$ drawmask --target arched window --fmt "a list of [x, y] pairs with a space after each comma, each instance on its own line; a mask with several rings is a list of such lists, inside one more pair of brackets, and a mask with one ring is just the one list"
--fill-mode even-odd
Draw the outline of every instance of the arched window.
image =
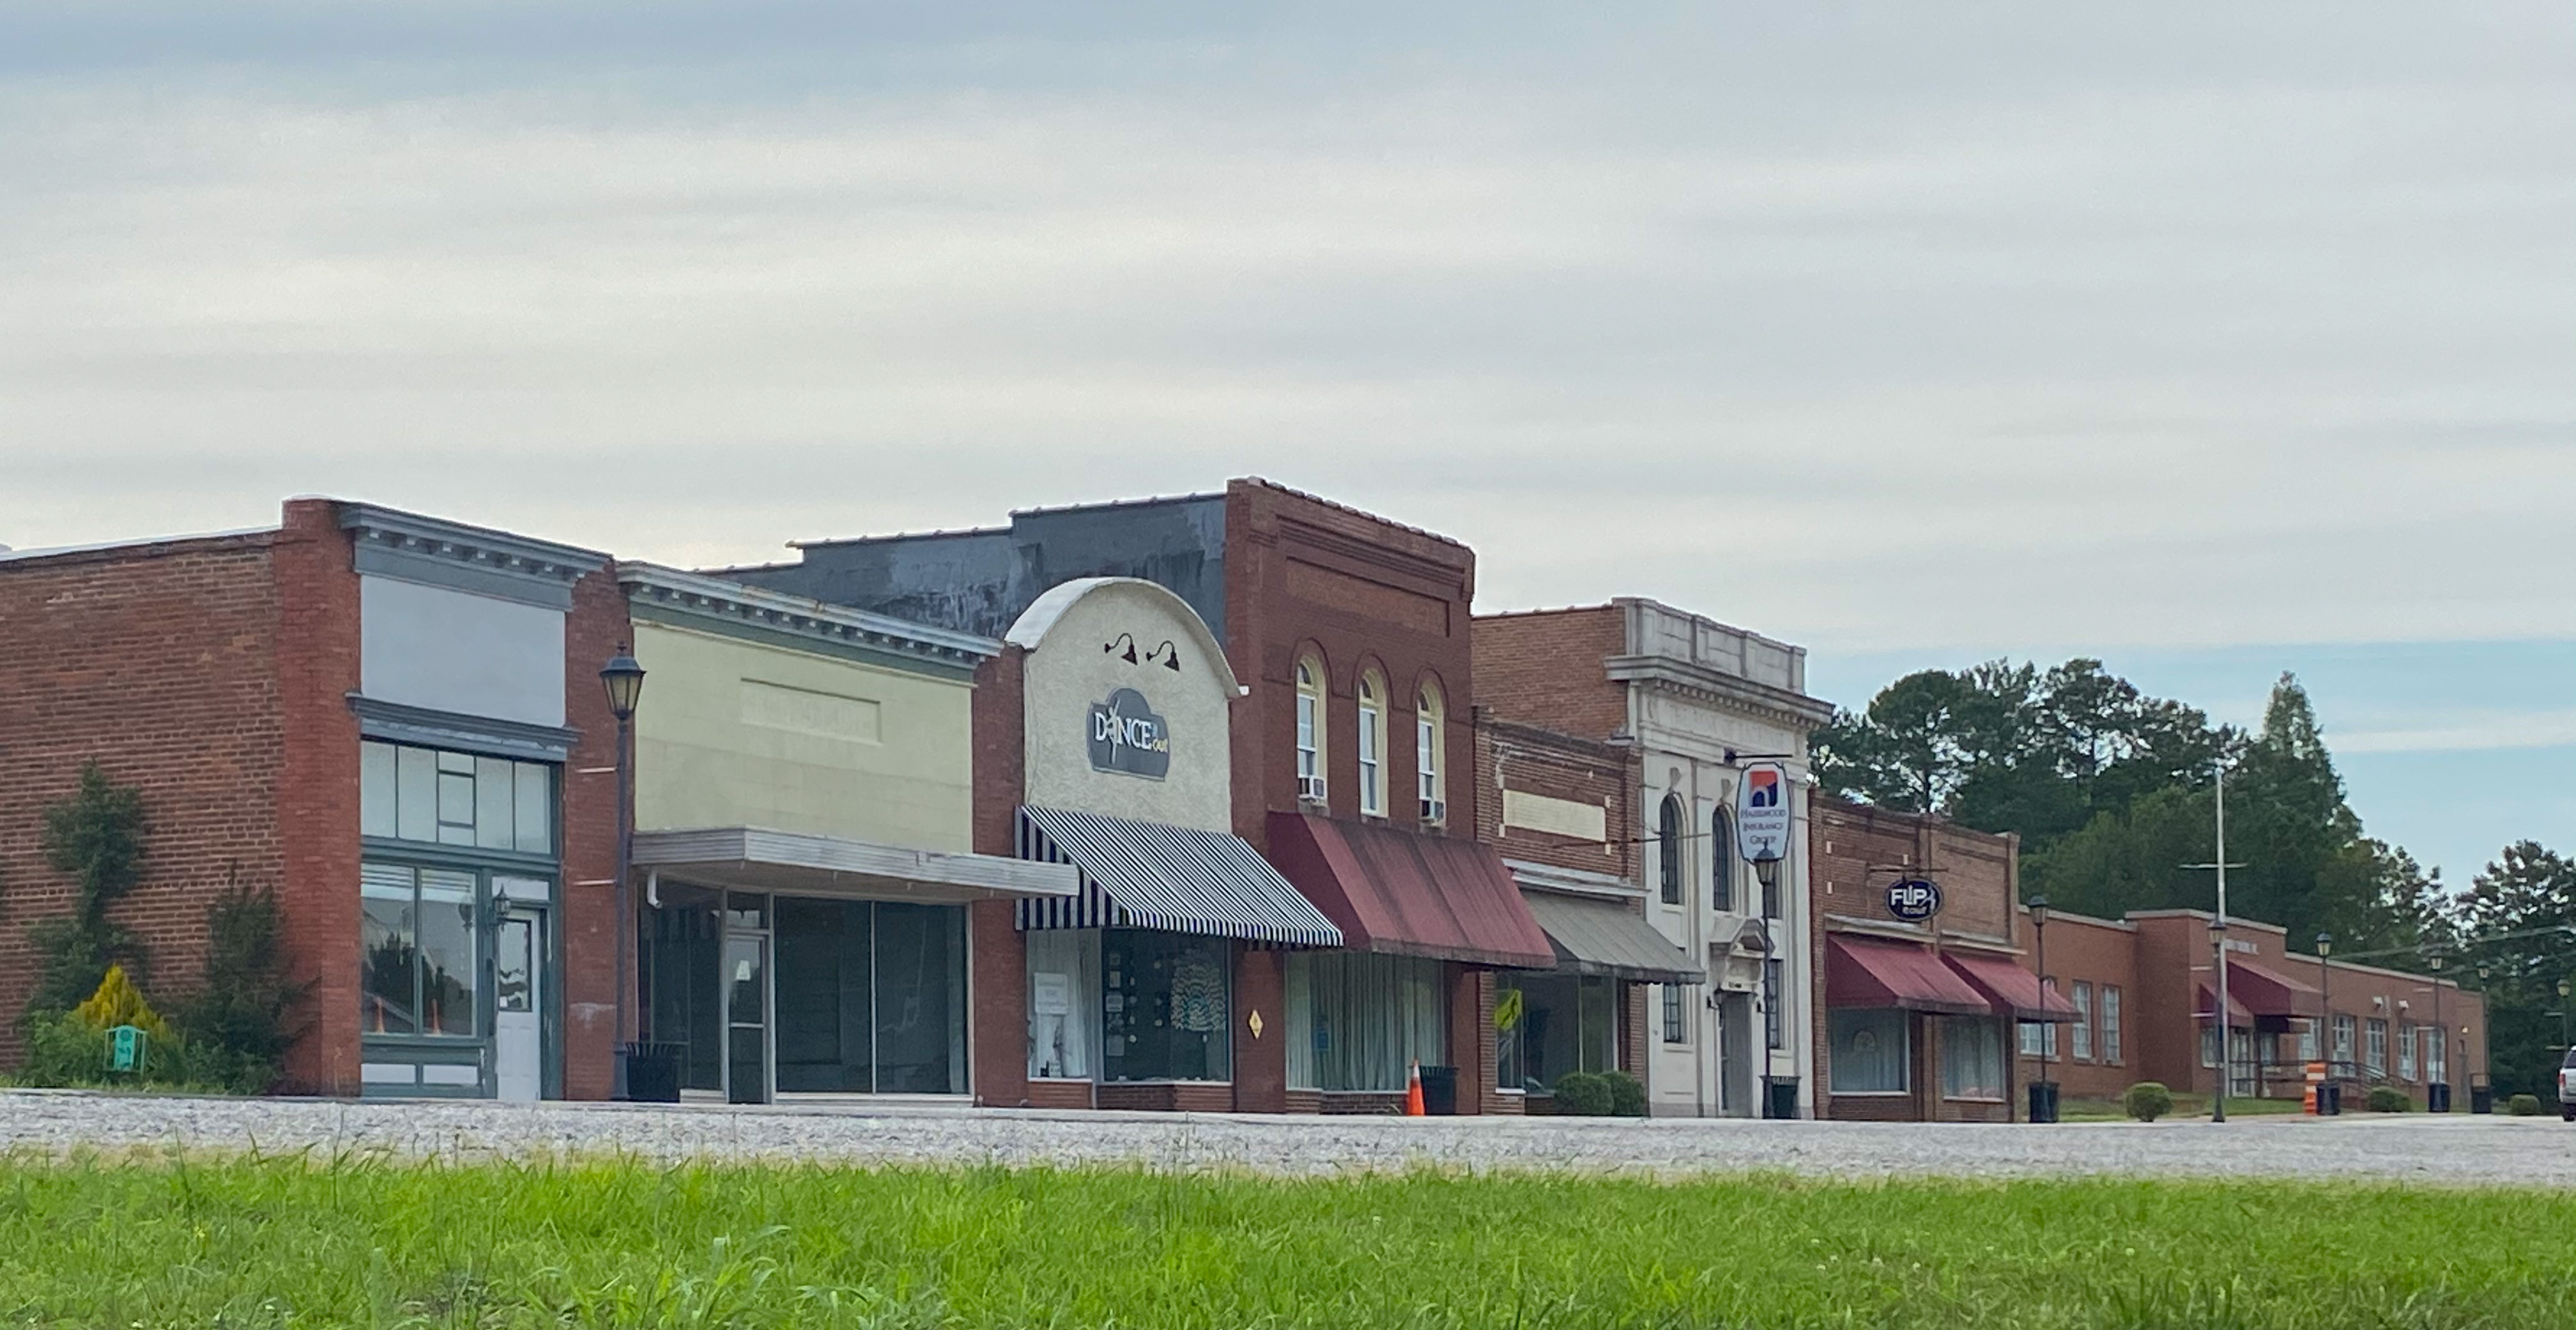
[[1387, 795], [1385, 779], [1386, 693], [1383, 681], [1373, 669], [1362, 672], [1358, 685], [1357, 753], [1359, 777], [1359, 807], [1363, 816], [1386, 816]]
[[1325, 767], [1326, 714], [1323, 666], [1319, 660], [1308, 657], [1300, 660], [1296, 669], [1296, 774], [1299, 800], [1323, 804], [1326, 800]]
[[1447, 815], [1442, 769], [1444, 718], [1442, 702], [1437, 686], [1426, 683], [1417, 695], [1416, 722], [1418, 793], [1420, 803], [1419, 819], [1426, 824], [1444, 824]]
[[1712, 871], [1711, 894], [1712, 909], [1720, 911], [1731, 911], [1735, 908], [1734, 893], [1737, 858], [1736, 845], [1730, 818], [1726, 810], [1721, 808], [1713, 813], [1711, 831], [1711, 851]]
[[1658, 838], [1661, 899], [1665, 904], [1680, 905], [1683, 898], [1683, 855], [1684, 817], [1681, 802], [1676, 795], [1668, 795], [1661, 808]]

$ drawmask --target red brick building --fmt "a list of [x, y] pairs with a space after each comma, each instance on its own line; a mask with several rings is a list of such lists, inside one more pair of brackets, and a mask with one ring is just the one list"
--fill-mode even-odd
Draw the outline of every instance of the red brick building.
[[[2297, 1099], [2305, 1093], [2307, 1064], [2323, 1061], [2353, 1101], [2370, 1086], [2394, 1085], [2420, 1107], [2434, 1103], [2446, 1085], [2456, 1108], [2467, 1108], [2461, 1087], [2484, 1084], [2486, 1037], [2483, 997], [2446, 978], [2292, 952], [2279, 926], [2237, 918], [2225, 930], [2230, 968], [2227, 1047], [2231, 1096]], [[2198, 910], [2135, 911], [2116, 921], [2050, 912], [2045, 929], [2046, 974], [2076, 1010], [2059, 1043], [2025, 1028], [2018, 1048], [2024, 1076], [2036, 1076], [2043, 1055], [2067, 1097], [2114, 1099], [2135, 1082], [2153, 1079], [2179, 1092], [2209, 1095], [2217, 1089], [2220, 1060], [2215, 977], [2219, 935], [2213, 915]], [[2035, 972], [2041, 961], [2035, 947], [2023, 959]]]
[[1572, 735], [1495, 717], [1481, 707], [1476, 714], [1476, 786], [1487, 795], [1479, 803], [1478, 835], [1501, 854], [1558, 956], [1553, 971], [1497, 971], [1487, 1020], [1496, 1038], [1496, 1082], [1506, 1112], [1517, 1099], [1534, 1111], [1545, 1107], [1556, 1079], [1567, 1072], [1621, 1071], [1645, 1080], [1650, 1039], [1667, 1039], [1705, 995], [1704, 974], [1690, 955], [1647, 925], [1639, 845], [1614, 830], [1632, 824], [1639, 782], [1638, 748], [1632, 743]]
[[[276, 892], [293, 970], [314, 983], [285, 1070], [287, 1087], [307, 1092], [599, 1097], [607, 1092], [614, 1035], [607, 903], [615, 843], [614, 733], [596, 672], [626, 641], [625, 607], [602, 554], [355, 503], [291, 500], [274, 529], [0, 555], [0, 815], [0, 873], [10, 904], [0, 919], [0, 1012], [16, 1015], [34, 969], [26, 930], [67, 907], [70, 886], [42, 862], [42, 810], [68, 796], [85, 761], [141, 792], [149, 822], [145, 878], [109, 914], [140, 938], [146, 992], [165, 1005], [199, 982], [209, 901], [230, 884]], [[506, 932], [555, 998], [541, 1010], [518, 1011], [476, 958], [493, 956]]]
[[[1164, 587], [1208, 627], [1244, 693], [1231, 715], [1231, 831], [1273, 863], [1347, 938], [1342, 948], [1240, 947], [1226, 979], [1238, 1021], [1224, 1092], [1238, 1110], [1382, 1109], [1399, 1097], [1412, 1060], [1454, 1077], [1459, 1112], [1515, 1107], [1493, 1089], [1492, 970], [1552, 966], [1555, 957], [1500, 861], [1474, 839], [1480, 796], [1475, 781], [1470, 616], [1474, 555], [1460, 543], [1259, 480], [1235, 480], [1220, 494], [1016, 512], [1007, 528], [806, 543], [796, 564], [728, 570], [724, 575], [804, 596], [1000, 638], [1017, 638], [1023, 616], [1055, 589], [1082, 578], [1130, 578]], [[1139, 632], [1109, 653], [1162, 662], [1179, 637]], [[1008, 760], [1012, 720], [998, 715], [979, 731], [979, 748]], [[1022, 720], [1022, 785], [1038, 781], [1031, 741], [1046, 730]], [[996, 853], [1003, 827], [987, 812], [980, 847]], [[1019, 822], [1046, 806], [1028, 795]], [[1015, 667], [1006, 659], [990, 667], [997, 682]], [[1193, 1107], [1213, 1090], [1189, 1091]]]
[[[2023, 1083], [2010, 1050], [2016, 1029], [2045, 1029], [2074, 1015], [2063, 1002], [2044, 994], [2027, 962], [2031, 941], [2018, 910], [2017, 839], [1964, 829], [1937, 817], [1888, 811], [1817, 795], [1808, 829], [1814, 877], [1814, 1024], [1820, 1117], [1861, 1120], [2009, 1122], [2020, 1119]], [[1928, 882], [1936, 897], [1903, 886]]]

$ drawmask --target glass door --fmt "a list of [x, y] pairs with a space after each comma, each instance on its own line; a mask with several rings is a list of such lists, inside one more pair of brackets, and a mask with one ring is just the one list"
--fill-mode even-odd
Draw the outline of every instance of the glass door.
[[495, 941], [494, 1046], [495, 1096], [503, 1101], [532, 1102], [542, 1097], [544, 1076], [542, 987], [546, 954], [542, 911], [511, 907], [501, 915]]
[[771, 1097], [770, 1070], [770, 1026], [769, 937], [764, 933], [727, 932], [721, 952], [726, 1038], [725, 1089], [729, 1103], [767, 1103]]

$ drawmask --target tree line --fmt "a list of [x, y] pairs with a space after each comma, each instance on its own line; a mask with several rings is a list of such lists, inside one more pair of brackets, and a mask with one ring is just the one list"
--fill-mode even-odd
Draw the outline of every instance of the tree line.
[[1856, 802], [1937, 815], [1975, 829], [2021, 836], [2023, 890], [2071, 911], [2115, 919], [2130, 910], [2215, 907], [2214, 874], [2186, 866], [2214, 861], [2213, 782], [2225, 767], [2229, 835], [2231, 914], [2284, 926], [2294, 949], [2307, 950], [2318, 933], [2332, 934], [2338, 955], [2375, 954], [2404, 969], [2439, 953], [2466, 985], [2488, 984], [2496, 1089], [2550, 1095], [2562, 1039], [2558, 980], [2576, 977], [2576, 864], [2532, 841], [2509, 846], [2458, 894], [2401, 848], [2369, 834], [2350, 804], [2306, 690], [2286, 672], [2273, 687], [2260, 725], [2250, 731], [2213, 723], [2200, 708], [2148, 695], [2088, 657], [2047, 668], [2000, 659], [1957, 671], [1924, 670], [1890, 682], [1861, 711], [1842, 710], [1812, 738], [1817, 776], [1828, 791]]

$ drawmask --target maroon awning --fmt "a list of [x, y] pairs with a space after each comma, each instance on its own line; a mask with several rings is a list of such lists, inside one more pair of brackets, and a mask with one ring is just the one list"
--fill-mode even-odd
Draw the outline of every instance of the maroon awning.
[[2230, 956], [2228, 961], [2230, 998], [2257, 1016], [2290, 1019], [2315, 1017], [2322, 1013], [2323, 996], [2319, 989], [2253, 962]]
[[1514, 968], [1548, 969], [1557, 965], [1554, 947], [1527, 907], [1507, 866], [1483, 843], [1295, 813], [1271, 813], [1268, 820], [1269, 857], [1287, 879], [1341, 929], [1349, 949]]
[[[2208, 1024], [2216, 1007], [2215, 980], [2204, 975], [2197, 983], [2194, 1018], [2197, 1023]], [[2231, 978], [2228, 1010], [2230, 1026], [2251, 1027], [2256, 1024], [2254, 1014], [2247, 1007]]]
[[1943, 953], [1942, 960], [1988, 1000], [1996, 1014], [2027, 1022], [2064, 1023], [2077, 1019], [2074, 1007], [2064, 996], [2043, 986], [2037, 976], [2007, 957], [1953, 951]]
[[1963, 1015], [1989, 1012], [1991, 1003], [1925, 948], [1916, 944], [1833, 935], [1827, 939], [1826, 998], [1828, 1008], [1894, 1008]]

